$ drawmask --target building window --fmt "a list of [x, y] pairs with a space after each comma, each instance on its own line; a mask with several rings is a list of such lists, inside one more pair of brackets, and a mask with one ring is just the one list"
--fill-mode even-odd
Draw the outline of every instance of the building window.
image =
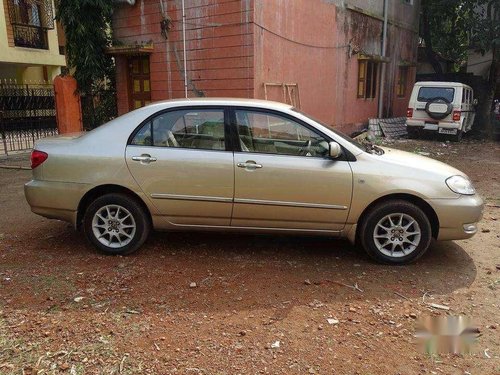
[[407, 89], [408, 78], [409, 68], [406, 66], [400, 66], [399, 69], [397, 85], [396, 90], [397, 97], [405, 97]]
[[402, 2], [406, 4], [413, 5], [413, 0], [402, 0]]
[[52, 4], [52, 0], [8, 0], [8, 6], [10, 22], [12, 26], [14, 38], [14, 43], [16, 46], [40, 49], [48, 49], [48, 44], [47, 31], [54, 28], [54, 18]]
[[371, 99], [376, 97], [377, 86], [377, 82], [378, 62], [371, 60], [359, 60], [358, 82], [357, 97], [365, 99]]

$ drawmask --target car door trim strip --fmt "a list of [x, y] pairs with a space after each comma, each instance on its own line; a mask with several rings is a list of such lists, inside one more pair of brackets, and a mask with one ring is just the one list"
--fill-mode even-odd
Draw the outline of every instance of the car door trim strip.
[[251, 199], [235, 199], [234, 203], [249, 204], [268, 205], [279, 206], [300, 207], [307, 208], [334, 209], [339, 210], [347, 210], [347, 206], [339, 205], [320, 204], [312, 203], [295, 202], [281, 201], [261, 200]]
[[[292, 207], [311, 208], [328, 209], [343, 210], [347, 210], [348, 206], [311, 203], [266, 200], [248, 199], [242, 199], [238, 198], [234, 200], [234, 203], [245, 204], [270, 205], [275, 206], [283, 206]], [[154, 199], [162, 199], [183, 200], [196, 201], [219, 202], [229, 203], [233, 202], [232, 198], [208, 196], [180, 195], [176, 194], [155, 193], [150, 195]]]
[[150, 195], [154, 199], [161, 199], [184, 200], [197, 201], [220, 202], [225, 202], [230, 203], [234, 200], [231, 198], [222, 197], [204, 196], [185, 195], [171, 194], [165, 194], [155, 193]]

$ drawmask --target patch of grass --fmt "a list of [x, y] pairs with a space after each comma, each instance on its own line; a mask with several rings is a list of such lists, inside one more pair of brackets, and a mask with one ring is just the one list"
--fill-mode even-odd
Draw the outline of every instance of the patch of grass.
[[111, 336], [100, 336], [86, 342], [77, 342], [70, 347], [53, 352], [41, 349], [47, 347], [49, 338], [29, 343], [22, 339], [9, 334], [9, 328], [5, 320], [0, 318], [0, 375], [11, 375], [25, 373], [61, 374], [66, 373], [77, 375], [89, 373], [130, 375], [140, 373], [143, 368], [143, 361], [135, 361], [127, 354], [117, 353]]

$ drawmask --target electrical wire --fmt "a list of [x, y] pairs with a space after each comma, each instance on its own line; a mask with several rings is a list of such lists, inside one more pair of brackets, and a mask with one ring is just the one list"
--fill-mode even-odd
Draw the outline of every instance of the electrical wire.
[[[199, 28], [218, 27], [228, 26], [243, 25], [253, 24], [263, 30], [275, 36], [292, 43], [306, 47], [310, 48], [325, 49], [338, 49], [347, 48], [351, 45], [347, 44], [343, 45], [329, 46], [315, 45], [302, 42], [291, 39], [271, 30], [260, 24], [255, 22], [256, 21], [250, 22], [229, 23], [225, 24], [219, 23], [214, 24], [206, 23], [194, 23], [186, 21], [186, 25], [194, 26]], [[182, 23], [182, 21], [174, 20], [173, 19], [172, 23]], [[193, 28], [194, 29], [186, 29], [189, 30], [197, 30]]]

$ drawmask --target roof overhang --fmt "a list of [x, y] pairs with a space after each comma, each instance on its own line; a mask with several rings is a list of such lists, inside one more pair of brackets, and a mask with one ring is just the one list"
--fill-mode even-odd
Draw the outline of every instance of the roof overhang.
[[152, 44], [148, 45], [125, 45], [106, 47], [106, 53], [112, 55], [145, 55], [153, 53], [155, 47]]
[[389, 57], [385, 57], [380, 55], [370, 54], [359, 53], [358, 56], [358, 60], [370, 60], [385, 63], [387, 63], [391, 61]]

